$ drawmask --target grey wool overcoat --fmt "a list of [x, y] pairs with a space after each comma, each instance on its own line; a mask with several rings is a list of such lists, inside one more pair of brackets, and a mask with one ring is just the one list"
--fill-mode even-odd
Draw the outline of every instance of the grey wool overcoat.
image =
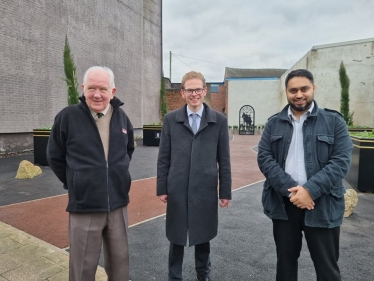
[[204, 108], [200, 125], [198, 132], [194, 135], [188, 120], [186, 105], [165, 115], [161, 135], [159, 150], [157, 170], [157, 195], [168, 195], [166, 219], [166, 235], [170, 242], [180, 245], [186, 245], [187, 233], [190, 246], [207, 242], [214, 238], [217, 234], [218, 224], [218, 199], [231, 199], [231, 172], [228, 129], [227, 118], [222, 114], [210, 108], [204, 103]]

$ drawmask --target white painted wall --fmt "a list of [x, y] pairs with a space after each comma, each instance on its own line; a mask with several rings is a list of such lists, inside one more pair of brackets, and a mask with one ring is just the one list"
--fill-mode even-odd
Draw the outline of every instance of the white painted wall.
[[228, 80], [228, 124], [232, 126], [239, 125], [239, 111], [242, 106], [247, 105], [251, 105], [255, 111], [255, 126], [265, 124], [268, 118], [279, 111], [279, 104], [278, 97], [280, 89], [279, 88], [279, 80]]
[[348, 75], [350, 79], [350, 110], [354, 112], [353, 120], [356, 125], [361, 125], [374, 126], [374, 38], [369, 39], [319, 46], [315, 46], [288, 71], [281, 77], [281, 86], [282, 90], [279, 96], [281, 108], [287, 103], [284, 90], [284, 81], [289, 71], [300, 68], [306, 68], [312, 72], [314, 76], [316, 86], [315, 99], [320, 107], [328, 108], [340, 111], [340, 94], [341, 88], [339, 78], [339, 69], [341, 61], [343, 61]]

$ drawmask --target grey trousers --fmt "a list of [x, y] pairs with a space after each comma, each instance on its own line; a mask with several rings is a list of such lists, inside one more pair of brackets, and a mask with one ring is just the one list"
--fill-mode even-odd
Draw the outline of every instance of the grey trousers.
[[70, 250], [69, 273], [69, 281], [95, 281], [95, 276], [100, 256], [101, 248], [101, 244], [103, 243], [104, 250], [105, 270], [108, 276], [108, 281], [129, 281], [129, 266], [128, 243], [127, 233], [128, 227], [128, 221], [127, 206], [115, 210], [109, 213], [89, 213], [85, 214], [77, 213], [69, 213], [69, 230]]

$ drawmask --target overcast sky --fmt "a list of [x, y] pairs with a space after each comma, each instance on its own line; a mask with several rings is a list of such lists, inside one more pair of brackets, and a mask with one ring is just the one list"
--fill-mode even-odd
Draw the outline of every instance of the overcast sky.
[[198, 1], [174, 0], [163, 0], [163, 67], [165, 76], [169, 78], [169, 52], [172, 51], [172, 82], [180, 82], [183, 75], [190, 70], [195, 70], [203, 73], [208, 82], [223, 82], [225, 67], [244, 68], [290, 68], [315, 45], [325, 44], [370, 38], [374, 38], [374, 0], [290, 0], [286, 1], [276, 0], [202, 0]]

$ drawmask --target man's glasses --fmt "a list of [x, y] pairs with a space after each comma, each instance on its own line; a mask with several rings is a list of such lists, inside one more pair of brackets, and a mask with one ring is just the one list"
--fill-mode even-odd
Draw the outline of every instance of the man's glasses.
[[193, 94], [194, 91], [197, 95], [198, 95], [202, 94], [204, 90], [204, 88], [198, 88], [196, 89], [184, 89], [184, 92], [189, 95]]

